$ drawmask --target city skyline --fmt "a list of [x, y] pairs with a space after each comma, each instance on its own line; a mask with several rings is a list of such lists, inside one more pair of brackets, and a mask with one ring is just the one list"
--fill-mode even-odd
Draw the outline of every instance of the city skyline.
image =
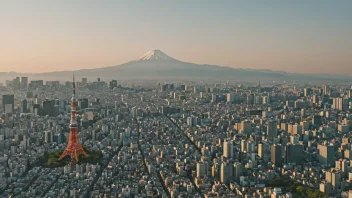
[[180, 0], [176, 1], [154, 0], [147, 1], [127, 0], [26, 1], [15, 0], [1, 2], [0, 11], [0, 130], [0, 197], [24, 197], [28, 198], [49, 197], [107, 197], [210, 198], [214, 197], [243, 198], [294, 198], [298, 197], [321, 198], [335, 197], [352, 198], [352, 49], [352, 25], [352, 1], [342, 0], [338, 1], [226, 0]]
[[[163, 83], [143, 80], [132, 84], [116, 78], [111, 80], [102, 79], [95, 73], [94, 79], [75, 77], [65, 82], [57, 81], [55, 76], [48, 80], [33, 80], [27, 77], [17, 77], [0, 86], [2, 92], [0, 112], [0, 197], [197, 197], [241, 197], [245, 194], [255, 198], [264, 197], [351, 197], [352, 171], [350, 167], [352, 142], [352, 89], [348, 82], [332, 84], [327, 81], [317, 83], [271, 84], [261, 83], [225, 82], [168, 80]], [[158, 50], [139, 58], [144, 61], [173, 59]]]
[[283, 3], [276, 1], [245, 3], [241, 1], [226, 1], [216, 4], [210, 1], [194, 1], [190, 2], [182, 1], [167, 3], [160, 1], [142, 2], [106, 1], [100, 4], [80, 1], [73, 3], [66, 1], [51, 3], [43, 1], [32, 2], [17, 1], [3, 3], [1, 8], [3, 29], [0, 38], [2, 44], [0, 48], [0, 72], [38, 73], [56, 71], [87, 69], [119, 65], [136, 59], [146, 52], [153, 49], [159, 49], [177, 60], [201, 64], [211, 64], [237, 68], [266, 69], [299, 73], [320, 73], [343, 74], [352, 72], [351, 62], [348, 58], [352, 55], [351, 40], [348, 36], [352, 34], [352, 28], [348, 25], [351, 18], [350, 8], [352, 4], [348, 1], [340, 1], [336, 3], [322, 0], [318, 3], [301, 1]]

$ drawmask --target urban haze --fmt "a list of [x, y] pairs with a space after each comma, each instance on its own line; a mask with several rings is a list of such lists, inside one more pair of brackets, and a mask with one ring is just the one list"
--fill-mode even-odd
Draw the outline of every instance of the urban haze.
[[352, 198], [352, 50], [351, 1], [346, 1], [230, 1], [157, 1], [63, 1], [11, 1], [1, 3], [0, 62], [0, 198], [220, 198]]

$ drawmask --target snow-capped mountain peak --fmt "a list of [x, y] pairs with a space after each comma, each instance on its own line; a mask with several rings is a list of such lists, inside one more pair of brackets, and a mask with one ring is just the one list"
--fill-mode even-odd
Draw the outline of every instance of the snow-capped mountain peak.
[[136, 60], [136, 61], [149, 60], [174, 60], [176, 59], [172, 58], [161, 51], [157, 49], [155, 50], [153, 50], [149, 51], [145, 54]]

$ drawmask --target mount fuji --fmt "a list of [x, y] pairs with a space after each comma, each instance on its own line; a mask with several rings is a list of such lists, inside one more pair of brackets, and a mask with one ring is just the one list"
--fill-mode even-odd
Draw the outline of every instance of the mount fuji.
[[155, 50], [153, 50], [149, 51], [138, 59], [135, 61], [141, 61], [146, 60], [150, 61], [151, 60], [164, 60], [168, 61], [177, 60], [173, 58], [172, 58], [161, 51], [157, 49]]
[[160, 50], [151, 50], [146, 53], [139, 58], [135, 60], [116, 66], [93, 69], [94, 70], [85, 70], [77, 71], [78, 73], [83, 72], [81, 73], [88, 76], [91, 71], [96, 75], [102, 76], [109, 78], [117, 76], [119, 77], [138, 78], [181, 78], [185, 79], [202, 78], [229, 77], [228, 72], [232, 72], [239, 69], [212, 65], [203, 65], [191, 63], [180, 61], [176, 59], [169, 56]]
[[[159, 50], [151, 50], [146, 53], [137, 59], [117, 66], [104, 67], [100, 68], [71, 71], [64, 71], [44, 73], [34, 74], [24, 74], [12, 73], [11, 77], [21, 75], [19, 76], [27, 75], [32, 79], [55, 80], [65, 81], [69, 80], [73, 72], [78, 78], [85, 77], [92, 79], [99, 77], [108, 80], [112, 79], [133, 80], [142, 80], [146, 79], [150, 80], [207, 80], [211, 79], [216, 80], [231, 80], [253, 82], [258, 82], [260, 79], [262, 82], [283, 81], [302, 81], [306, 82], [317, 81], [339, 81], [346, 80], [350, 81], [351, 76], [344, 75], [322, 74], [311, 74], [291, 73], [278, 71], [266, 70], [245, 69], [222, 66], [201, 64], [190, 63], [177, 60], [171, 57]], [[0, 77], [9, 77], [9, 73], [2, 75], [0, 72]]]
[[[93, 69], [88, 69], [73, 71], [77, 77], [83, 77], [94, 78], [99, 77], [109, 79], [157, 79], [155, 78], [162, 79], [164, 78], [169, 79], [180, 79], [178, 78], [187, 79], [191, 79], [195, 77], [204, 78], [212, 77], [222, 75], [227, 73], [224, 71], [233, 70], [232, 68], [216, 66], [206, 65], [202, 65], [191, 63], [183, 62], [175, 59], [169, 56], [160, 50], [151, 50], [146, 53], [138, 58], [129, 62], [116, 66], [105, 67]], [[64, 77], [70, 73], [72, 74], [72, 71], [62, 71], [60, 72], [56, 72], [42, 73], [37, 75], [37, 76], [57, 78], [60, 77]]]

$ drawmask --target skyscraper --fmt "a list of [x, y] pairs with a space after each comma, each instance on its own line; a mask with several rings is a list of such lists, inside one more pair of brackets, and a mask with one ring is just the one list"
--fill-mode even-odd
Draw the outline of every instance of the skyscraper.
[[306, 96], [306, 97], [310, 95], [312, 95], [310, 94], [314, 91], [310, 88], [304, 88], [304, 96]]
[[51, 116], [55, 116], [54, 109], [55, 104], [55, 100], [49, 100], [47, 99], [43, 101], [42, 104], [43, 111], [42, 112], [42, 116], [48, 115]]
[[20, 88], [23, 89], [27, 89], [28, 87], [28, 77], [21, 77], [21, 83]]
[[231, 158], [233, 158], [234, 152], [233, 153], [234, 148], [233, 147], [233, 143], [231, 141], [227, 141], [225, 140], [223, 144], [223, 153], [224, 157]]
[[343, 109], [343, 101], [344, 103], [343, 98], [339, 98], [341, 97], [337, 98], [333, 98], [333, 101], [332, 108], [338, 110], [342, 111]]
[[253, 95], [252, 93], [248, 95], [247, 98], [247, 105], [253, 105], [254, 103], [254, 97], [255, 99], [254, 93]]
[[22, 111], [20, 112], [24, 113], [28, 113], [28, 103], [26, 99], [25, 98], [22, 102], [22, 106], [20, 107], [22, 107]]
[[342, 176], [340, 171], [336, 170], [330, 170], [325, 173], [325, 180], [330, 183], [331, 183], [333, 188], [336, 190], [340, 188], [341, 184], [341, 180]]
[[295, 134], [301, 135], [303, 133], [303, 129], [301, 125], [297, 124], [293, 124], [295, 125], [292, 125], [292, 129], [291, 134], [293, 135], [297, 135]]
[[271, 162], [277, 166], [279, 167], [282, 166], [282, 146], [277, 144], [275, 144], [271, 146]]
[[319, 163], [326, 165], [328, 165], [333, 166], [335, 161], [334, 158], [334, 146], [330, 145], [327, 145], [327, 143], [323, 144], [319, 144], [318, 147], [319, 152], [318, 157]]
[[89, 107], [89, 102], [88, 98], [81, 98], [83, 99], [79, 99], [78, 103], [80, 108], [81, 109], [85, 109]]
[[258, 156], [262, 158], [264, 162], [268, 162], [270, 157], [270, 146], [267, 142], [263, 142], [259, 144], [258, 145]]
[[227, 102], [231, 103], [234, 102], [234, 94], [232, 93], [228, 93], [227, 96]]
[[329, 89], [327, 85], [323, 85], [323, 95], [327, 95], [329, 91]]
[[78, 126], [76, 118], [76, 107], [75, 88], [75, 81], [73, 76], [73, 93], [71, 101], [71, 114], [70, 129], [70, 133], [69, 137], [68, 144], [65, 150], [60, 157], [59, 160], [63, 159], [66, 156], [70, 156], [72, 161], [78, 161], [78, 156], [82, 154], [87, 157], [88, 157], [88, 155], [83, 149], [79, 142], [78, 133]]
[[295, 162], [297, 164], [302, 164], [303, 160], [303, 145], [298, 144], [292, 145], [294, 144], [288, 144], [287, 146], [286, 144], [285, 157], [285, 163], [290, 163]]
[[241, 163], [237, 162], [235, 162], [233, 166], [233, 177], [234, 181], [238, 182], [240, 181], [240, 177], [243, 176], [243, 170], [244, 168]]
[[17, 78], [13, 79], [13, 84], [12, 82], [13, 90], [19, 90], [21, 86], [20, 77], [15, 77]]
[[216, 94], [212, 94], [212, 102], [216, 103], [217, 101], [217, 95]]
[[233, 167], [228, 163], [224, 162], [221, 164], [220, 173], [220, 181], [221, 183], [225, 183], [232, 182], [233, 176]]
[[49, 131], [45, 131], [45, 142], [48, 143], [53, 143], [53, 134], [54, 136], [53, 132]]
[[323, 117], [320, 115], [314, 115], [312, 119], [312, 124], [319, 126], [321, 125], [323, 121]]
[[277, 121], [273, 120], [272, 120], [268, 122], [267, 129], [267, 137], [270, 139], [276, 138], [277, 136]]
[[319, 102], [319, 99], [317, 95], [315, 93], [312, 98], [312, 102], [316, 104], [320, 103]]
[[2, 103], [4, 111], [7, 113], [13, 113], [14, 111], [14, 95], [3, 95], [2, 99]]
[[241, 127], [243, 134], [247, 134], [248, 135], [252, 133], [252, 129], [251, 122], [248, 120], [245, 120], [241, 121]]
[[116, 87], [117, 87], [117, 80], [113, 80], [109, 82], [109, 88], [112, 89]]
[[203, 162], [198, 162], [196, 168], [197, 172], [196, 173], [197, 177], [204, 177], [202, 176], [206, 175], [206, 164]]

